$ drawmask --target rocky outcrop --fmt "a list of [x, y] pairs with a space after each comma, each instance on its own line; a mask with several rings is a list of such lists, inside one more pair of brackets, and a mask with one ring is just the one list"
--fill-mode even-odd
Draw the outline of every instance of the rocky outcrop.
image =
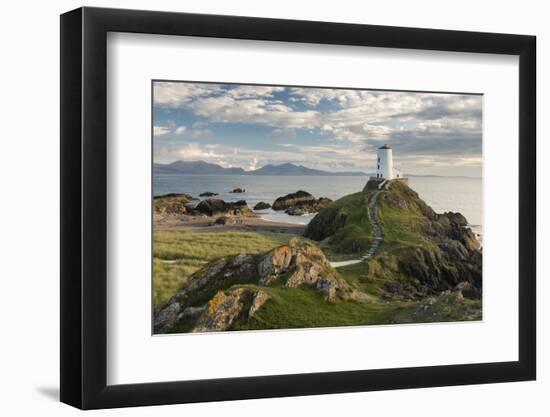
[[254, 207], [254, 210], [265, 210], [271, 208], [271, 205], [262, 201], [262, 202], [257, 203]]
[[299, 191], [277, 198], [273, 204], [272, 208], [277, 211], [281, 210], [285, 210], [285, 213], [292, 215], [301, 215], [309, 213], [314, 213], [328, 206], [333, 201], [327, 198], [321, 198], [317, 199], [309, 193], [304, 191]]
[[[187, 326], [196, 332], [227, 330], [246, 323], [260, 311], [265, 303], [270, 299], [270, 288], [274, 286], [290, 288], [305, 287], [318, 292], [329, 302], [350, 300], [367, 301], [369, 297], [346, 281], [333, 269], [323, 253], [316, 245], [299, 238], [293, 238], [288, 244], [280, 246], [264, 254], [257, 255], [243, 254], [221, 258], [208, 264], [189, 277], [187, 282], [155, 317], [154, 327], [156, 332], [165, 333]], [[189, 309], [204, 306], [204, 300], [208, 300], [207, 307], [198, 317], [191, 315]]]
[[304, 191], [297, 191], [297, 192], [285, 195], [276, 199], [272, 206], [273, 210], [279, 211], [280, 210], [285, 210], [296, 205], [296, 204], [301, 203], [311, 202], [315, 201], [315, 197], [309, 193]]
[[219, 195], [217, 194], [219, 193], [211, 192], [204, 192], [198, 195], [201, 197], [211, 197]]
[[252, 210], [247, 205], [246, 200], [240, 200], [236, 202], [226, 202], [220, 199], [214, 199], [210, 198], [202, 201], [195, 207], [195, 212], [209, 216], [231, 215], [238, 216], [247, 216], [252, 214]]
[[243, 188], [236, 188], [229, 192], [232, 193], [244, 193], [247, 191]]
[[337, 272], [333, 269], [323, 253], [317, 246], [302, 239], [294, 238], [287, 245], [283, 245], [274, 249], [261, 257], [258, 262], [259, 284], [268, 285], [276, 281], [285, 287], [294, 288], [301, 286], [307, 286], [312, 287], [324, 294], [328, 301], [355, 299], [367, 299], [363, 295], [344, 280], [338, 276]]
[[220, 216], [222, 217], [218, 217], [213, 224], [220, 225], [242, 224], [242, 218], [234, 216]]
[[181, 215], [188, 214], [191, 209], [190, 202], [197, 199], [189, 194], [181, 193], [170, 193], [163, 195], [154, 197], [154, 211], [155, 215], [163, 216], [170, 215]]
[[271, 297], [268, 294], [260, 290], [256, 290], [241, 287], [225, 291], [220, 291], [210, 300], [206, 309], [199, 317], [192, 332], [203, 332], [222, 331], [230, 329], [235, 322], [245, 322], [251, 319], [265, 302]]
[[370, 197], [377, 194], [376, 210], [384, 241], [375, 256], [367, 258], [370, 278], [383, 282], [383, 290], [391, 299], [413, 299], [453, 289], [460, 284], [472, 287], [464, 291], [470, 294], [482, 291], [482, 255], [479, 244], [463, 215], [451, 212], [438, 214], [420, 198], [417, 193], [402, 182], [390, 180], [382, 190], [367, 184], [363, 192], [344, 197], [319, 212], [306, 228], [303, 236], [316, 240], [324, 240], [335, 252], [364, 254], [377, 238], [377, 231], [370, 220], [374, 208], [369, 206]]
[[311, 201], [299, 202], [295, 205], [285, 210], [286, 214], [298, 216], [310, 213], [315, 213], [324, 208], [325, 208], [332, 203], [332, 199], [322, 197], [316, 200]]

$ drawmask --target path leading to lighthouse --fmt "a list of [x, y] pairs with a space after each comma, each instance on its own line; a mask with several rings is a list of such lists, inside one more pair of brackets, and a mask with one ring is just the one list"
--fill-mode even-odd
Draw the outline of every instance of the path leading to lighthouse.
[[[331, 266], [335, 268], [357, 264], [364, 261], [368, 261], [375, 253], [378, 249], [383, 240], [383, 229], [378, 219], [377, 208], [378, 196], [384, 191], [381, 189], [372, 194], [368, 204], [368, 215], [370, 223], [373, 225], [375, 232], [375, 237], [368, 251], [361, 258], [352, 260], [336, 262], [330, 262]], [[378, 188], [387, 188], [384, 183]]]

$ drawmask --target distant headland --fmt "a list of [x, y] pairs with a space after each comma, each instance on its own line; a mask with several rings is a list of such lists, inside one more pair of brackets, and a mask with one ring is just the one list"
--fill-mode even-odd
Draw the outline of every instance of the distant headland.
[[[175, 174], [198, 175], [225, 175], [282, 176], [365, 176], [374, 175], [374, 172], [351, 171], [347, 172], [333, 172], [310, 168], [304, 166], [291, 163], [276, 164], [269, 164], [254, 170], [246, 170], [240, 167], [234, 167], [226, 168], [219, 165], [203, 161], [184, 161], [181, 160], [166, 164], [156, 163], [153, 164], [153, 174]], [[419, 175], [409, 174], [403, 174], [409, 177], [440, 177], [439, 175], [423, 174]]]

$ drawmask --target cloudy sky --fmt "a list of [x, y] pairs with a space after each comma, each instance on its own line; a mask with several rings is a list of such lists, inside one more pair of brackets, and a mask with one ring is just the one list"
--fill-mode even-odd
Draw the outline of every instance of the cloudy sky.
[[227, 167], [258, 168], [264, 165], [290, 162], [314, 168], [332, 171], [375, 171], [376, 147], [387, 144], [393, 148], [394, 164], [405, 173], [422, 174], [481, 176], [482, 146], [482, 97], [474, 95], [441, 94], [319, 88], [306, 88], [177, 82], [153, 82], [153, 109], [154, 161], [164, 163], [180, 160], [202, 160]]

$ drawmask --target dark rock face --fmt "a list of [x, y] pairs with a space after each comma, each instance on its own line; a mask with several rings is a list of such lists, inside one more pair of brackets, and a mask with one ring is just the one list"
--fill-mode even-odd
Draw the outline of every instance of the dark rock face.
[[271, 205], [262, 201], [262, 202], [257, 203], [254, 207], [254, 210], [263, 210], [271, 208]]
[[[243, 254], [221, 258], [206, 265], [189, 277], [188, 281], [157, 314], [154, 321], [155, 332], [164, 333], [176, 330], [184, 321], [195, 332], [230, 330], [239, 324], [245, 323], [253, 317], [270, 298], [268, 285], [278, 285], [290, 288], [305, 286], [312, 288], [322, 294], [328, 302], [343, 300], [367, 301], [368, 297], [346, 281], [333, 269], [321, 250], [311, 243], [295, 237], [287, 244], [276, 248], [264, 254], [256, 255]], [[250, 288], [247, 284], [264, 287], [265, 289]], [[204, 299], [209, 300], [204, 308]]]
[[296, 193], [292, 193], [276, 199], [272, 206], [273, 210], [285, 210], [285, 213], [291, 215], [300, 215], [317, 212], [321, 209], [326, 207], [333, 201], [327, 198], [321, 198], [317, 199], [312, 195], [304, 191], [297, 191]]
[[195, 212], [209, 216], [227, 215], [244, 216], [251, 215], [252, 213], [245, 200], [240, 200], [236, 202], [226, 202], [220, 199], [207, 199], [200, 202], [195, 208]]
[[188, 194], [182, 193], [171, 193], [166, 195], [158, 196], [154, 196], [154, 213], [161, 216], [168, 215], [183, 215], [188, 213], [191, 209], [189, 204], [192, 200], [196, 200], [196, 198]]
[[217, 196], [218, 194], [219, 193], [211, 192], [204, 192], [198, 195], [201, 197], [208, 197]]
[[229, 192], [232, 193], [244, 193], [247, 191], [243, 188], [236, 188]]
[[333, 235], [347, 224], [348, 214], [345, 210], [341, 210], [337, 208], [328, 208], [321, 211], [308, 225], [304, 233], [304, 236], [316, 241], [320, 241]]

